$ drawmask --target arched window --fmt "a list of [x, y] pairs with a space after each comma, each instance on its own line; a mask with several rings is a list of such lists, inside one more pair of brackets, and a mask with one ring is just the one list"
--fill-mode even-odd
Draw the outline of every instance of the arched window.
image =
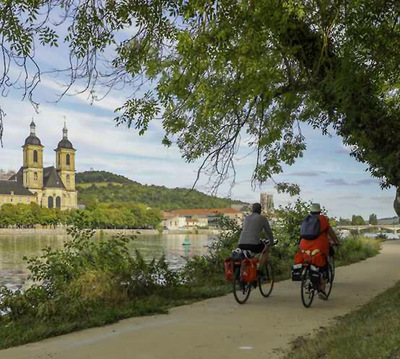
[[37, 172], [34, 172], [34, 181], [37, 181], [38, 180], [38, 176]]
[[68, 173], [66, 176], [66, 181], [67, 185], [70, 185], [70, 176]]
[[56, 198], [56, 208], [61, 209], [61, 198], [62, 197], [58, 196]]
[[38, 154], [37, 150], [34, 150], [33, 155], [33, 159], [34, 163], [37, 163], [38, 161]]
[[48, 208], [53, 208], [54, 206], [54, 200], [52, 196], [49, 196], [48, 199]]
[[66, 165], [69, 166], [70, 164], [70, 154], [67, 154], [66, 157]]

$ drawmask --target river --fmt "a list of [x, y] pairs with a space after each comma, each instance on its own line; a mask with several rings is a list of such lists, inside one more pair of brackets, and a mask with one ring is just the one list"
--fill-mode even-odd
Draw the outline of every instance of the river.
[[[0, 286], [5, 285], [12, 289], [24, 288], [28, 284], [27, 280], [28, 274], [27, 265], [23, 258], [25, 256], [29, 257], [38, 256], [42, 253], [42, 249], [47, 246], [54, 248], [61, 248], [64, 242], [68, 239], [68, 235], [43, 235], [32, 234], [28, 235], [0, 235]], [[172, 234], [152, 235], [147, 234], [139, 236], [129, 244], [129, 248], [133, 255], [137, 248], [142, 254], [147, 261], [153, 258], [160, 258], [162, 254], [165, 254], [167, 262], [172, 269], [177, 269], [182, 267], [185, 263], [187, 258], [197, 255], [205, 254], [208, 246], [217, 235], [195, 234]], [[183, 245], [186, 236], [191, 245]]]

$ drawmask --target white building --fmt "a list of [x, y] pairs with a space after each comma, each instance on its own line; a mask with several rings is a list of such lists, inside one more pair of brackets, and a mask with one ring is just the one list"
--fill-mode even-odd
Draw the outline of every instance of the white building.
[[223, 215], [241, 222], [243, 215], [240, 211], [230, 208], [224, 209], [181, 209], [167, 212], [163, 212], [163, 228], [172, 230], [173, 229], [184, 229], [208, 227], [214, 227], [216, 226], [219, 215]]

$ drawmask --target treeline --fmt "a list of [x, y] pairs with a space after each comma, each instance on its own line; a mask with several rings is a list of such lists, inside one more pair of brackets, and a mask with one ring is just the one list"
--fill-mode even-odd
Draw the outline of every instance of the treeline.
[[340, 217], [338, 221], [337, 222], [338, 225], [362, 225], [369, 224], [374, 225], [378, 224], [377, 214], [371, 214], [369, 217], [368, 221], [365, 221], [363, 217], [359, 215], [353, 215], [351, 219], [352, 220]]
[[[79, 203], [83, 204], [90, 207], [102, 202], [133, 202], [144, 203], [153, 208], [159, 208], [164, 210], [168, 210], [186, 208], [230, 208], [232, 204], [244, 204], [243, 202], [210, 196], [195, 190], [190, 190], [183, 188], [170, 189], [163, 186], [145, 185], [132, 181], [122, 176], [115, 175], [104, 171], [91, 171], [77, 174], [77, 188], [79, 192]], [[79, 186], [79, 183], [92, 183], [90, 187], [84, 186]], [[96, 185], [96, 183], [103, 183], [108, 181], [108, 185]]]
[[99, 204], [93, 207], [83, 210], [70, 210], [62, 211], [55, 209], [42, 208], [34, 203], [30, 204], [20, 204], [14, 205], [10, 204], [6, 204], [0, 207], [0, 228], [16, 227], [17, 228], [32, 228], [38, 225], [54, 227], [60, 225], [74, 225], [77, 219], [85, 218], [85, 226], [90, 228], [111, 229], [152, 229], [157, 227], [160, 223], [162, 218], [160, 210], [148, 208], [144, 204], [130, 203], [115, 203]]

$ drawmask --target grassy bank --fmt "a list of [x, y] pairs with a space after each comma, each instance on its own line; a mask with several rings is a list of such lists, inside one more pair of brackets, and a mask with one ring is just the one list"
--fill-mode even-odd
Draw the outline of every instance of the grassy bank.
[[381, 359], [391, 359], [400, 358], [400, 282], [375, 298], [366, 305], [355, 311], [338, 319], [336, 324], [331, 327], [323, 329], [318, 332], [310, 339], [298, 338], [293, 345], [293, 350], [285, 357], [288, 359], [319, 359], [323, 358], [336, 359], [364, 359], [368, 358]]

